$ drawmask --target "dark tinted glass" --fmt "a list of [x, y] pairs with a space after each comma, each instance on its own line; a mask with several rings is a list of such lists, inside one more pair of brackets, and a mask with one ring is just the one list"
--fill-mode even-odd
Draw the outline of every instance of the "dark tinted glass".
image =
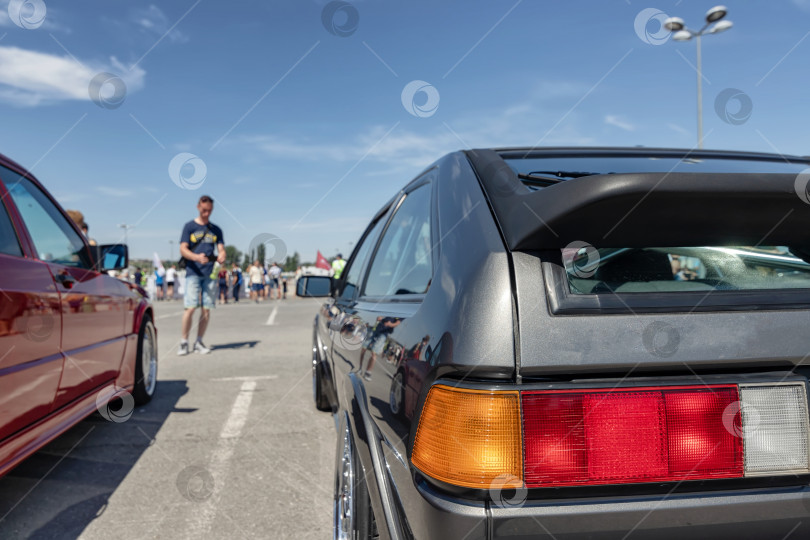
[[305, 276], [298, 279], [297, 290], [297, 295], [304, 297], [324, 297], [329, 296], [331, 289], [331, 282], [332, 278], [323, 276]]
[[114, 245], [104, 250], [103, 265], [101, 266], [105, 269], [110, 269], [121, 270], [127, 267], [127, 247], [123, 245]]
[[42, 191], [29, 180], [3, 167], [0, 171], [12, 198], [33, 240], [39, 260], [75, 267], [90, 268], [86, 247], [81, 237], [73, 228], [68, 220]]
[[368, 296], [383, 296], [407, 294], [419, 294], [427, 292], [432, 277], [431, 236], [430, 185], [426, 184], [409, 193], [396, 212], [386, 230], [371, 265], [365, 287], [364, 294]]
[[810, 288], [810, 265], [785, 246], [761, 247], [692, 247], [605, 249], [584, 248], [574, 251], [563, 250], [563, 260], [571, 292], [575, 294], [648, 293], [665, 292], [759, 290]]
[[0, 201], [0, 253], [16, 256], [22, 256], [22, 253], [16, 233], [13, 227], [5, 205]]
[[354, 297], [356, 291], [359, 286], [362, 275], [362, 270], [370, 251], [376, 243], [379, 236], [380, 232], [386, 221], [385, 217], [381, 217], [374, 225], [370, 232], [366, 235], [351, 261], [349, 261], [349, 267], [345, 279], [345, 283], [342, 291], [340, 297], [346, 299]]

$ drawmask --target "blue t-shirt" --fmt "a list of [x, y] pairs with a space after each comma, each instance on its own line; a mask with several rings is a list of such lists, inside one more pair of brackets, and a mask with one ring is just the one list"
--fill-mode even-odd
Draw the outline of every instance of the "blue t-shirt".
[[186, 242], [193, 253], [204, 254], [208, 257], [209, 262], [205, 264], [201, 264], [196, 261], [186, 259], [186, 269], [188, 273], [200, 276], [209, 276], [213, 270], [213, 266], [218, 253], [217, 244], [224, 243], [222, 230], [217, 226], [210, 222], [206, 225], [200, 225], [193, 220], [185, 224], [180, 240], [180, 243]]

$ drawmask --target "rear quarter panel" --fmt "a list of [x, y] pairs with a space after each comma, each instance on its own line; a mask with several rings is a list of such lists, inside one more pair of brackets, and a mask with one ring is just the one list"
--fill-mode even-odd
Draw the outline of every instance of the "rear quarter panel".
[[[459, 522], [441, 523], [436, 501], [429, 502], [418, 488], [418, 474], [410, 465], [410, 453], [420, 410], [430, 384], [439, 376], [461, 378], [478, 377], [513, 381], [516, 371], [514, 348], [513, 302], [508, 255], [471, 167], [463, 155], [453, 154], [438, 162], [438, 175], [434, 185], [434, 207], [437, 229], [434, 241], [436, 262], [430, 288], [422, 303], [408, 304], [360, 299], [349, 310], [349, 315], [372, 325], [380, 317], [397, 317], [403, 320], [388, 338], [389, 344], [409, 350], [420, 346], [425, 336], [429, 336], [428, 345], [439, 355], [422, 377], [418, 388], [413, 388], [417, 403], [412, 417], [392, 414], [389, 405], [391, 384], [397, 368], [396, 361], [386, 357], [385, 351], [377, 358], [371, 382], [358, 377], [359, 350], [341, 354], [333, 348], [333, 362], [341, 409], [348, 411], [362, 464], [368, 481], [375, 513], [378, 519], [386, 512], [404, 515], [407, 526], [417, 538], [433, 537], [437, 531], [461, 527], [477, 536], [485, 534], [486, 515], [483, 505], [471, 505]], [[381, 463], [375, 463], [372, 453], [382, 456]], [[371, 424], [364, 423], [364, 418], [371, 418]]]

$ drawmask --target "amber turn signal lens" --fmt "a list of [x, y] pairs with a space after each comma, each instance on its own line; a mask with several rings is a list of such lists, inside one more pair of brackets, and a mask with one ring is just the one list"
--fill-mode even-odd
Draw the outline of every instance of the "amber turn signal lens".
[[495, 479], [507, 477], [523, 479], [522, 437], [519, 395], [517, 391], [483, 391], [435, 385], [430, 390], [426, 399], [415, 438], [412, 460], [413, 464], [426, 475], [451, 484], [467, 487], [488, 489]]

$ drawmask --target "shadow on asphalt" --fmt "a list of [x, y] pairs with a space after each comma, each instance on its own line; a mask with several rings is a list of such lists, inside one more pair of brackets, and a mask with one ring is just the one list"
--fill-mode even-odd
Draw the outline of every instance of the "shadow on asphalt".
[[135, 409], [131, 417], [122, 423], [108, 421], [98, 413], [93, 414], [31, 456], [0, 480], [0, 538], [30, 538], [34, 539], [77, 538], [92, 521], [103, 513], [110, 497], [128, 474], [146, 449], [152, 445], [155, 437], [169, 415], [193, 412], [197, 409], [177, 409], [176, 403], [188, 391], [187, 380], [160, 380], [155, 397], [149, 404]]
[[211, 348], [213, 350], [228, 349], [233, 349], [254, 348], [260, 341], [244, 341], [242, 342], [237, 342], [225, 344], [220, 344], [212, 345]]

